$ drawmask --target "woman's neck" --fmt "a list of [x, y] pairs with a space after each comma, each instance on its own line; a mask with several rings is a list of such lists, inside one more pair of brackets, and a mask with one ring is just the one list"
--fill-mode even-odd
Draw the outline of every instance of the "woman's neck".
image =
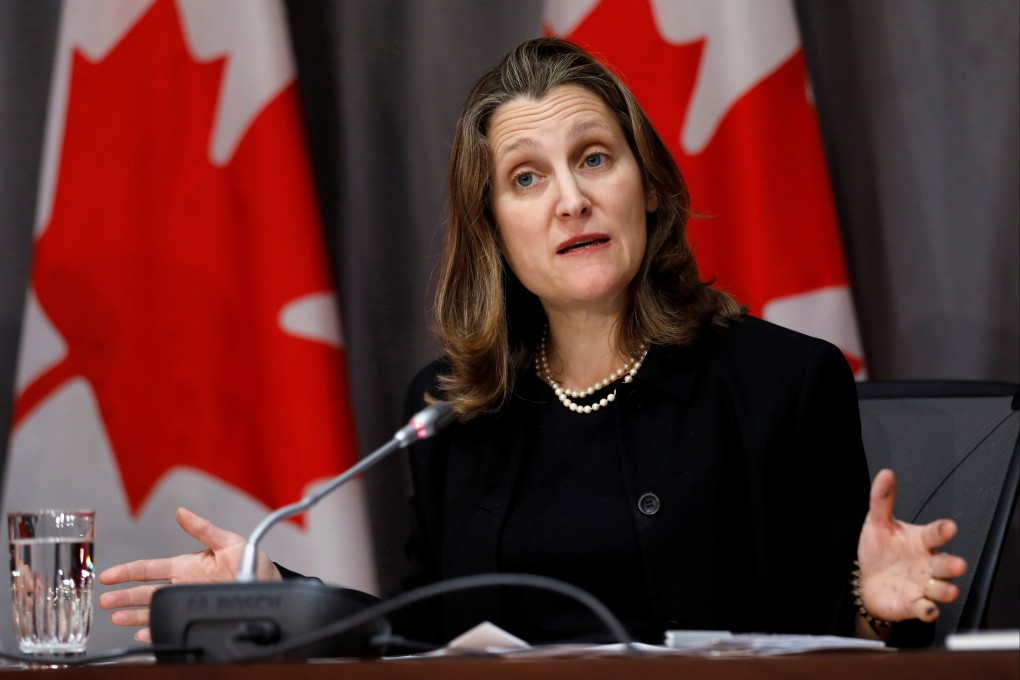
[[546, 341], [546, 353], [550, 370], [554, 378], [565, 388], [580, 390], [606, 378], [621, 367], [629, 357], [616, 350], [616, 341], [621, 315], [547, 313], [549, 324]]

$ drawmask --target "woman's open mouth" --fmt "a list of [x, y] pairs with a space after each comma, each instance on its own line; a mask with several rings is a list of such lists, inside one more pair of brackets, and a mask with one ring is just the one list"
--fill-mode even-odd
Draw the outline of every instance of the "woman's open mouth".
[[573, 239], [561, 245], [557, 252], [560, 255], [592, 248], [606, 243], [610, 240], [608, 236], [597, 235], [591, 236], [584, 236]]

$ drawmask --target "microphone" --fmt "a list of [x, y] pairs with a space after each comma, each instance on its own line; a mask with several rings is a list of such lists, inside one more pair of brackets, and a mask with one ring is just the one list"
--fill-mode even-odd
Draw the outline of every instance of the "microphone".
[[389, 442], [317, 490], [310, 493], [299, 502], [283, 507], [267, 516], [255, 529], [248, 538], [237, 577], [238, 582], [254, 582], [258, 544], [265, 533], [281, 520], [296, 515], [309, 509], [324, 497], [396, 450], [406, 447], [415, 441], [430, 437], [454, 419], [453, 410], [444, 402], [436, 402], [415, 414], [405, 426], [399, 430]]
[[[153, 644], [201, 649], [200, 660], [231, 661], [272, 656], [274, 647], [356, 613], [376, 603], [378, 599], [359, 591], [325, 585], [315, 579], [295, 579], [279, 582], [258, 582], [255, 578], [255, 566], [259, 542], [268, 530], [282, 520], [308, 510], [324, 497], [395, 451], [433, 435], [456, 418], [451, 408], [446, 402], [435, 402], [414, 415], [388, 442], [347, 470], [296, 503], [280, 508], [263, 519], [247, 539], [236, 583], [182, 585], [160, 588], [152, 597], [150, 623]], [[379, 653], [370, 646], [371, 637], [389, 632], [389, 624], [383, 619], [375, 619], [349, 631], [299, 647], [288, 645], [280, 658], [367, 656]], [[157, 659], [178, 661], [179, 657], [162, 656], [157, 650]]]

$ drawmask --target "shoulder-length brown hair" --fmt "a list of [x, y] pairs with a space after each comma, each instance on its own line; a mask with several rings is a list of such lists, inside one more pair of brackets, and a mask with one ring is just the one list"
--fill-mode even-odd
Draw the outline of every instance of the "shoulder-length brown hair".
[[647, 219], [647, 244], [642, 266], [630, 288], [630, 301], [614, 340], [622, 353], [629, 354], [641, 342], [688, 345], [706, 322], [723, 323], [740, 315], [740, 308], [730, 297], [700, 281], [692, 251], [686, 240], [686, 225], [690, 212], [687, 189], [673, 157], [626, 86], [603, 65], [578, 46], [558, 38], [535, 38], [520, 45], [480, 79], [468, 98], [458, 122], [452, 148], [449, 172], [448, 222], [435, 303], [435, 327], [452, 369], [440, 378], [441, 395], [464, 420], [500, 408], [507, 402], [519, 377], [528, 369], [546, 317], [537, 297], [525, 289], [509, 267], [501, 251], [491, 204], [492, 151], [486, 138], [490, 119], [498, 107], [517, 98], [540, 99], [556, 86], [577, 84], [598, 95], [615, 115], [640, 166], [644, 187], [654, 190], [659, 206]]

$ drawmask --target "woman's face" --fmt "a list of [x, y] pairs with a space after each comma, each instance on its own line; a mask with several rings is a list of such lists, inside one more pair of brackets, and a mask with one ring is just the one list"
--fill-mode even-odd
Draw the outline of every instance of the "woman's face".
[[526, 288], [539, 297], [547, 311], [581, 309], [621, 312], [626, 302], [626, 290], [641, 265], [646, 244], [646, 213], [658, 207], [654, 194], [643, 189], [640, 170], [618, 122], [599, 96], [580, 86], [566, 85], [554, 88], [540, 100], [518, 98], [499, 107], [492, 116], [487, 136], [493, 152], [492, 205], [504, 253], [514, 273]]

